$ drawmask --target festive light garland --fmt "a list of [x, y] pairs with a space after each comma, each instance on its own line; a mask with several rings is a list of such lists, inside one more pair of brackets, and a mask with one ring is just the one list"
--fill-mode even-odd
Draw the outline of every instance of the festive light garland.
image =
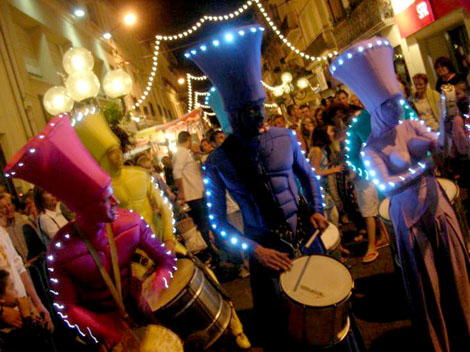
[[[170, 35], [156, 35], [155, 49], [153, 57], [154, 67], [152, 67], [152, 72], [147, 83], [146, 89], [136, 104], [133, 105], [131, 109], [134, 110], [145, 100], [153, 83], [153, 78], [155, 74], [159, 51], [159, 45], [161, 41], [173, 41], [182, 39], [197, 32], [205, 22], [214, 22], [231, 20], [239, 16], [254, 4], [256, 4], [259, 10], [270, 27], [284, 44], [292, 51], [304, 58], [311, 61], [326, 61], [334, 55], [337, 55], [337, 52], [329, 53], [328, 56], [318, 57], [312, 56], [307, 54], [296, 47], [283, 35], [273, 21], [269, 16], [263, 6], [260, 0], [248, 0], [240, 7], [236, 11], [221, 15], [205, 15], [201, 17], [191, 26], [182, 31], [182, 32]], [[192, 102], [188, 96], [188, 113], [190, 111], [189, 106], [192, 106]], [[191, 84], [188, 80], [188, 86]]]
[[136, 110], [143, 102], [147, 97], [152, 87], [155, 76], [157, 71], [158, 61], [159, 50], [160, 44], [160, 40], [156, 39], [154, 47], [154, 51], [152, 68], [144, 92], [138, 100], [131, 108], [131, 110]]
[[188, 112], [191, 112], [192, 110], [193, 105], [192, 92], [192, 80], [199, 81], [203, 81], [208, 79], [207, 76], [194, 76], [188, 73], [186, 75], [187, 79], [188, 99]]

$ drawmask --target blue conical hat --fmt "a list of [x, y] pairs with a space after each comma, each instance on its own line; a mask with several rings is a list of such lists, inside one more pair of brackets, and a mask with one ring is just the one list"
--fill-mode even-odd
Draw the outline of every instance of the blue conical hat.
[[264, 89], [261, 83], [261, 45], [264, 28], [257, 25], [250, 25], [236, 28], [217, 37], [212, 37], [207, 44], [203, 44], [196, 48], [192, 49], [184, 55], [190, 59], [205, 73], [216, 88], [222, 98], [225, 112], [236, 111], [252, 103], [262, 103], [266, 97]]

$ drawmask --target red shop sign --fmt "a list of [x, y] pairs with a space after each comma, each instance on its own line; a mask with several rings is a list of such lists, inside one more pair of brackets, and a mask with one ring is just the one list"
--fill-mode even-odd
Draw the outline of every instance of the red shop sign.
[[426, 26], [434, 22], [435, 20], [434, 14], [429, 0], [417, 0], [411, 5], [407, 8], [395, 16], [395, 21], [398, 26], [401, 36], [405, 38], [415, 33]]

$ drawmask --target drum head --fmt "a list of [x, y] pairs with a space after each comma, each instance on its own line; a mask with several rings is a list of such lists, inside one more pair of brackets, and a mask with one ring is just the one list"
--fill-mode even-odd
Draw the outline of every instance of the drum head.
[[380, 203], [379, 210], [379, 216], [383, 219], [387, 221], [391, 221], [389, 213], [390, 201], [388, 198], [386, 198]]
[[152, 297], [146, 297], [148, 296], [146, 288], [149, 284], [154, 278], [155, 274], [152, 274], [144, 283], [144, 294], [153, 312], [163, 307], [173, 300], [188, 284], [192, 277], [195, 269], [195, 265], [191, 260], [187, 259], [179, 259], [176, 263], [177, 270], [174, 272], [174, 276], [169, 284], [169, 288], [163, 291], [160, 297], [156, 300], [152, 299]]
[[327, 307], [341, 302], [349, 296], [353, 287], [353, 279], [347, 267], [338, 261], [330, 257], [322, 255], [313, 255], [295, 259], [291, 270], [280, 275], [280, 284], [283, 291], [286, 295], [296, 302], [311, 307]]
[[141, 342], [140, 352], [184, 352], [183, 344], [180, 338], [172, 331], [160, 325], [150, 325], [140, 328], [135, 331]]
[[323, 243], [327, 250], [334, 249], [340, 244], [341, 240], [340, 236], [339, 231], [335, 225], [331, 223], [329, 223], [329, 225], [325, 231], [321, 234], [321, 238]]
[[456, 184], [452, 181], [444, 178], [438, 178], [438, 181], [444, 190], [450, 202], [453, 203], [458, 193], [458, 189]]

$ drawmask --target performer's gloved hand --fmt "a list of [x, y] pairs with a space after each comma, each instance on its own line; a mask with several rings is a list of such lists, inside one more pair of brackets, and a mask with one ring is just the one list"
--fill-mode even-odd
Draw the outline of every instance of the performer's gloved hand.
[[324, 231], [329, 225], [328, 221], [322, 213], [314, 213], [310, 218], [311, 222], [314, 227], [314, 228], [319, 229], [322, 231]]
[[276, 250], [268, 248], [263, 247], [259, 245], [254, 249], [254, 254], [257, 260], [264, 266], [273, 270], [277, 271], [281, 270], [285, 271], [290, 270], [292, 266], [292, 262], [289, 258], [289, 254], [287, 253], [280, 252]]

